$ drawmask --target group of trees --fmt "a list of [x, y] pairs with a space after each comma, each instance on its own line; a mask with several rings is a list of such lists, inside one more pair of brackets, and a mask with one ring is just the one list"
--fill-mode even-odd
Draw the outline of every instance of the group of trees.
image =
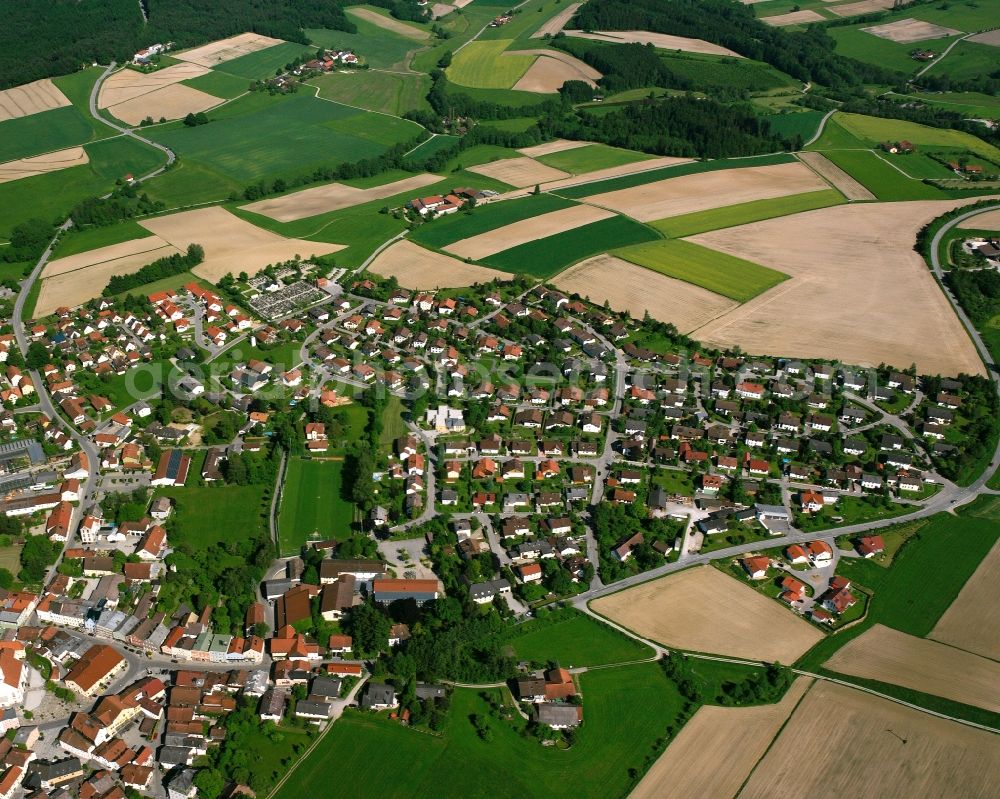
[[793, 674], [789, 668], [775, 662], [762, 668], [754, 669], [746, 679], [722, 680], [717, 691], [710, 691], [715, 686], [696, 675], [691, 663], [691, 658], [683, 653], [673, 651], [660, 661], [666, 676], [674, 682], [682, 696], [694, 704], [711, 703], [730, 706], [739, 706], [757, 704], [770, 704], [776, 702], [782, 697], [792, 681]]
[[164, 210], [165, 204], [160, 201], [154, 201], [145, 193], [139, 194], [135, 186], [128, 184], [118, 188], [107, 198], [93, 197], [84, 199], [71, 209], [70, 216], [77, 227], [94, 226], [100, 227], [113, 225], [122, 221]]
[[158, 259], [143, 267], [134, 273], [112, 276], [102, 292], [103, 296], [112, 296], [152, 282], [177, 275], [189, 270], [198, 265], [204, 260], [204, 250], [200, 244], [190, 243], [185, 254], [178, 253]]
[[55, 562], [60, 549], [44, 535], [32, 535], [27, 537], [20, 553], [20, 566], [19, 579], [25, 583], [32, 584], [41, 582], [45, 575], [47, 568]]

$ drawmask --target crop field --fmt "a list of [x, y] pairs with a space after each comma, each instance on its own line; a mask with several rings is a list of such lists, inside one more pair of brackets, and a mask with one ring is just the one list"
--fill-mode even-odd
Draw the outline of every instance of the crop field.
[[787, 216], [843, 203], [844, 199], [840, 193], [832, 189], [818, 191], [778, 198], [754, 201], [673, 217], [650, 223], [653, 228], [672, 238], [680, 238], [701, 233], [773, 218]]
[[12, 119], [19, 118], [70, 105], [70, 101], [50, 79], [43, 79], [23, 85], [0, 91], [0, 121], [7, 121]]
[[[389, 799], [434, 795], [443, 799], [464, 799], [482, 794], [484, 785], [496, 799], [521, 799], [525, 796], [545, 796], [554, 799], [599, 799], [625, 795], [631, 786], [630, 769], [641, 771], [655, 743], [681, 711], [682, 699], [656, 663], [589, 671], [580, 677], [581, 692], [585, 698], [585, 721], [569, 750], [541, 746], [531, 737], [520, 734], [523, 723], [516, 713], [514, 722], [495, 720], [477, 690], [456, 688], [441, 737], [422, 734], [391, 721], [385, 716], [349, 711], [329, 731], [315, 751], [303, 763], [274, 799], [293, 799], [309, 791], [338, 799], [377, 795]], [[478, 713], [490, 718], [491, 741], [481, 740], [469, 719]], [[393, 767], [388, 770], [380, 759], [370, 756], [373, 751], [392, 752]], [[502, 701], [500, 689], [491, 689], [492, 697]], [[348, 772], [352, 779], [338, 778]]]
[[553, 168], [576, 175], [648, 160], [650, 156], [646, 154], [600, 144], [587, 144], [583, 146], [535, 156], [536, 160]]
[[[726, 655], [750, 660], [792, 662], [823, 637], [822, 633], [784, 607], [737, 580], [710, 566], [699, 566], [595, 600], [590, 604], [595, 611], [650, 640], [689, 651]], [[768, 635], [761, 635], [761, 630], [768, 630]]]
[[509, 640], [518, 659], [545, 663], [553, 660], [566, 668], [624, 663], [652, 657], [654, 652], [648, 647], [581, 612], [568, 611], [566, 618], [553, 623], [529, 621], [517, 627], [519, 634]]
[[856, 180], [878, 199], [884, 201], [925, 200], [941, 199], [948, 196], [940, 190], [906, 174], [895, 168], [870, 150], [834, 150], [821, 153], [827, 160]]
[[595, 82], [602, 77], [601, 73], [581, 60], [565, 52], [559, 50], [538, 48], [512, 50], [503, 56], [512, 57], [539, 56], [512, 88], [517, 91], [544, 93], [557, 93], [566, 81], [581, 81], [596, 87]]
[[309, 460], [301, 458], [292, 458], [288, 461], [278, 520], [279, 537], [283, 554], [296, 554], [307, 541], [332, 538], [343, 539], [350, 536], [354, 513], [354, 506], [341, 496], [343, 460]]
[[736, 302], [692, 284], [658, 273], [608, 254], [602, 254], [575, 264], [558, 275], [552, 282], [557, 289], [570, 294], [576, 293], [601, 306], [605, 301], [615, 311], [628, 311], [633, 318], [642, 318], [647, 311], [656, 319], [674, 324], [681, 333], [688, 333], [738, 306]]
[[89, 159], [85, 149], [79, 145], [67, 149], [21, 159], [0, 163], [0, 183], [32, 177], [87, 164]]
[[[258, 485], [195, 486], [190, 485], [183, 487], [164, 487], [156, 489], [156, 496], [167, 496], [173, 500], [175, 508], [172, 518], [171, 540], [176, 544], [187, 543], [197, 551], [204, 551], [216, 543], [223, 543], [255, 537], [265, 533], [267, 507], [264, 498], [265, 487]], [[193, 482], [196, 478], [192, 465], [192, 474], [188, 479]]]
[[331, 73], [311, 79], [310, 84], [319, 87], [319, 97], [377, 112], [401, 116], [408, 111], [429, 110], [426, 96], [430, 86], [430, 78], [424, 75], [398, 74], [365, 70]]
[[150, 131], [148, 135], [175, 150], [183, 162], [189, 161], [218, 174], [244, 183], [280, 175], [289, 176], [305, 173], [316, 167], [380, 155], [390, 146], [416, 136], [420, 129], [414, 123], [381, 115], [376, 115], [299, 94], [280, 99], [251, 97], [238, 99], [225, 108], [227, 113], [209, 124], [196, 127], [168, 126]]
[[633, 43], [649, 45], [661, 50], [676, 51], [742, 58], [742, 56], [734, 51], [719, 45], [699, 39], [646, 31], [604, 31], [586, 32], [578, 30], [567, 30], [565, 35], [569, 36], [603, 42], [618, 43]]
[[[849, 200], [875, 200], [876, 196], [853, 177], [830, 160], [822, 152], [802, 152], [798, 154], [799, 159], [832, 185]], [[838, 153], [838, 155], [852, 155], [855, 153]], [[856, 151], [864, 153], [869, 151]]]
[[860, 797], [909, 796], [917, 797], [989, 796], [995, 791], [994, 775], [1000, 767], [1000, 751], [994, 734], [933, 716], [851, 688], [822, 681], [815, 682], [738, 794], [741, 799], [796, 799], [809, 795], [824, 796], [834, 784], [839, 795]]
[[575, 206], [575, 204], [554, 195], [542, 194], [503, 202], [485, 204], [474, 209], [471, 214], [459, 213], [446, 216], [416, 228], [409, 239], [427, 246], [440, 249], [452, 244], [514, 223]]
[[[912, 248], [917, 231], [925, 222], [962, 203], [958, 201], [842, 205], [693, 236], [691, 242], [788, 273], [791, 280], [701, 328], [697, 334], [703, 342], [717, 346], [740, 346], [749, 353], [784, 352], [790, 356], [830, 358], [863, 365], [915, 363], [922, 373], [980, 374], [984, 369], [965, 332], [922, 259]], [[881, 319], [879, 337], [868, 336], [867, 328], [873, 318]], [[844, 233], [849, 230], [850, 246], [845, 246]]]
[[568, 173], [545, 165], [537, 160], [522, 156], [502, 159], [467, 167], [470, 171], [490, 177], [513, 186], [521, 188], [553, 181], [563, 178], [569, 177]]
[[995, 600], [996, 587], [1000, 582], [1000, 544], [996, 544], [931, 631], [929, 638], [1000, 662], [1000, 607]]
[[[428, 159], [452, 147], [459, 141], [459, 137], [448, 134], [438, 134], [420, 144], [408, 154], [407, 160], [416, 163], [421, 163], [422, 159]], [[534, 125], [534, 119], [530, 120]]]
[[630, 795], [631, 799], [687, 799], [691, 797], [734, 797], [813, 681], [809, 678], [798, 677], [779, 703], [761, 706], [733, 708], [710, 706], [701, 707], [679, 733]]
[[296, 57], [308, 53], [311, 57], [315, 51], [306, 45], [289, 42], [281, 42], [275, 45], [228, 60], [214, 67], [218, 71], [249, 80], [256, 80], [272, 77], [278, 69], [282, 68]]
[[983, 213], [959, 223], [957, 227], [961, 229], [988, 230], [989, 231], [1000, 231], [1000, 210], [992, 210]]
[[990, 160], [1000, 161], [1000, 149], [970, 134], [948, 129], [930, 127], [902, 120], [886, 119], [856, 114], [838, 113], [834, 117], [837, 123], [850, 134], [873, 146], [882, 141], [907, 139], [919, 147], [945, 148], [970, 151]]
[[468, 286], [493, 280], [507, 278], [507, 273], [464, 262], [449, 256], [427, 250], [412, 242], [403, 240], [396, 243], [380, 253], [368, 267], [371, 271], [386, 277], [395, 276], [401, 286], [414, 289], [424, 289]]
[[305, 31], [312, 44], [332, 49], [349, 49], [364, 56], [366, 63], [373, 68], [384, 69], [408, 67], [409, 55], [420, 47], [420, 43], [409, 36], [402, 36], [377, 26], [363, 18], [354, 16], [353, 21], [357, 28], [357, 32], [352, 34], [337, 30], [321, 29], [309, 29]]
[[85, 143], [92, 139], [92, 128], [74, 106], [66, 106], [0, 122], [0, 162], [4, 162], [28, 157]]
[[244, 78], [235, 76], [221, 71], [211, 70], [202, 75], [184, 80], [183, 85], [222, 99], [231, 99], [246, 93], [249, 89], [250, 81]]
[[446, 71], [449, 80], [460, 86], [488, 89], [511, 89], [528, 70], [535, 60], [535, 56], [521, 56], [509, 55], [504, 52], [514, 42], [509, 39], [496, 39], [498, 40], [472, 42], [456, 54], [451, 64]]
[[804, 111], [800, 112], [770, 114], [765, 117], [770, 126], [771, 131], [793, 139], [797, 135], [802, 137], [803, 141], [807, 140], [814, 135], [820, 122], [825, 115], [822, 111]]
[[657, 233], [630, 219], [618, 215], [576, 229], [560, 233], [507, 249], [484, 258], [482, 263], [510, 273], [530, 275], [541, 278], [548, 278], [574, 263], [607, 250], [657, 239]]
[[1000, 695], [995, 689], [1000, 683], [1000, 663], [938, 642], [906, 634], [880, 624], [876, 624], [841, 648], [823, 664], [825, 668], [838, 673], [895, 684], [994, 712], [1000, 712]]
[[172, 57], [178, 60], [190, 62], [210, 68], [277, 45], [282, 43], [282, 40], [253, 33], [245, 33], [219, 40], [191, 49], [173, 53]]
[[720, 89], [759, 92], [797, 85], [792, 79], [765, 63], [742, 58], [736, 60], [731, 57], [721, 57], [704, 55], [668, 53], [660, 53], [661, 60], [672, 73], [689, 78], [693, 81], [693, 85], [697, 90], [706, 91]]
[[354, 7], [348, 12], [352, 18], [363, 20], [391, 33], [422, 41], [430, 38], [431, 34], [429, 30], [419, 27], [415, 24], [393, 18], [381, 8], [369, 7]]
[[638, 265], [659, 273], [688, 282], [741, 303], [747, 301], [787, 279], [788, 275], [734, 256], [724, 254], [682, 240], [665, 240], [641, 244], [617, 250], [615, 254]]

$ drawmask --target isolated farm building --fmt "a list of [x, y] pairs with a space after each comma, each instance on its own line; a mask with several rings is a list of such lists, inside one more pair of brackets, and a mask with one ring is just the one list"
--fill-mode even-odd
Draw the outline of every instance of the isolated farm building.
[[579, 726], [582, 722], [583, 708], [578, 705], [567, 705], [544, 703], [536, 706], [536, 716], [539, 723], [555, 729], [565, 729]]

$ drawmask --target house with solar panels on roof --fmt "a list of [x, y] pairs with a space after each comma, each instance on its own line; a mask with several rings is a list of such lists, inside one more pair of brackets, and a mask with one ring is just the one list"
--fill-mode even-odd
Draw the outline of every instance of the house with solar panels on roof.
[[162, 453], [157, 468], [150, 485], [155, 486], [181, 486], [185, 484], [190, 464], [190, 457], [186, 455], [180, 450], [175, 449]]

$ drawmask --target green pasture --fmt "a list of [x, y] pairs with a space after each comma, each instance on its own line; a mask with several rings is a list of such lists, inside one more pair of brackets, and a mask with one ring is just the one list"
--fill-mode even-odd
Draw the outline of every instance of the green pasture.
[[844, 113], [836, 113], [832, 119], [851, 135], [872, 145], [887, 141], [908, 140], [918, 147], [946, 148], [966, 150], [991, 160], [1000, 161], [1000, 148], [985, 142], [977, 137], [967, 133], [944, 128], [931, 127], [907, 121]]
[[488, 89], [510, 89], [524, 74], [535, 60], [535, 56], [525, 56], [505, 55], [504, 51], [514, 42], [510, 39], [492, 39], [494, 40], [472, 42], [455, 54], [451, 65], [447, 68], [446, 73], [450, 81], [461, 86]]
[[825, 114], [820, 111], [804, 111], [800, 112], [767, 114], [765, 120], [769, 123], [771, 131], [792, 140], [799, 135], [803, 142], [808, 140], [815, 134], [819, 124]]
[[659, 235], [647, 227], [624, 216], [616, 216], [546, 237], [505, 250], [482, 259], [482, 263], [507, 272], [525, 274], [544, 279], [548, 278], [574, 263], [594, 255], [613, 249], [656, 240]]
[[381, 69], [399, 69], [407, 67], [408, 55], [422, 45], [412, 39], [379, 27], [368, 21], [355, 17], [351, 18], [357, 28], [357, 32], [352, 34], [341, 31], [326, 29], [308, 29], [304, 31], [312, 44], [330, 49], [344, 49], [353, 50], [369, 67]]
[[827, 207], [845, 202], [844, 198], [837, 190], [828, 189], [796, 195], [753, 201], [677, 216], [649, 223], [654, 228], [670, 238], [681, 238], [706, 232]]
[[1000, 117], [1000, 98], [977, 92], [941, 92], [937, 93], [919, 93], [912, 95], [894, 95], [898, 98], [916, 99], [934, 106], [960, 113], [970, 118], [982, 118], [991, 119]]
[[214, 70], [200, 76], [183, 81], [181, 82], [190, 87], [223, 99], [231, 99], [249, 91], [250, 79], [230, 74], [226, 72]]
[[311, 460], [300, 458], [292, 458], [288, 460], [278, 519], [278, 526], [280, 546], [283, 554], [296, 554], [310, 539], [345, 538], [350, 536], [354, 512], [353, 505], [341, 497], [343, 460]]
[[454, 146], [459, 141], [459, 137], [447, 134], [439, 134], [423, 142], [415, 148], [407, 155], [407, 159], [418, 163]]
[[538, 156], [536, 160], [548, 166], [573, 174], [581, 174], [651, 159], [647, 154], [600, 144], [589, 144], [584, 146]]
[[250, 53], [220, 64], [215, 67], [215, 71], [221, 72], [248, 80], [257, 80], [273, 77], [278, 70], [283, 70], [286, 65], [301, 55], [307, 54], [311, 57], [315, 55], [315, 50], [303, 44], [288, 42], [283, 42], [267, 48]]
[[948, 195], [937, 189], [899, 171], [870, 150], [834, 150], [824, 152], [825, 157], [856, 179], [879, 199], [884, 201], [934, 199], [945, 199]]
[[[92, 128], [76, 108], [71, 105], [0, 122], [0, 163], [38, 155], [86, 143], [93, 137]], [[108, 135], [114, 135], [109, 128]]]
[[111, 245], [146, 237], [153, 235], [135, 221], [130, 220], [113, 225], [80, 229], [75, 227], [71, 228], [62, 235], [52, 257], [54, 259], [88, 251]]
[[320, 98], [326, 99], [376, 112], [400, 116], [409, 111], [426, 111], [431, 109], [425, 98], [430, 86], [430, 78], [424, 75], [400, 74], [367, 70], [329, 73], [312, 79], [309, 84], [318, 87]]
[[786, 274], [766, 267], [685, 241], [673, 239], [641, 244], [617, 250], [614, 254], [633, 263], [659, 273], [688, 282], [740, 302], [745, 302], [788, 278]]
[[[928, 74], [940, 77], [945, 75], [955, 81], [978, 78], [985, 74], [989, 75], [996, 72], [998, 59], [998, 47], [981, 43], [966, 41], [961, 41], [953, 48], [951, 52], [930, 70]], [[1000, 16], [993, 20], [992, 26], [996, 26]]]

